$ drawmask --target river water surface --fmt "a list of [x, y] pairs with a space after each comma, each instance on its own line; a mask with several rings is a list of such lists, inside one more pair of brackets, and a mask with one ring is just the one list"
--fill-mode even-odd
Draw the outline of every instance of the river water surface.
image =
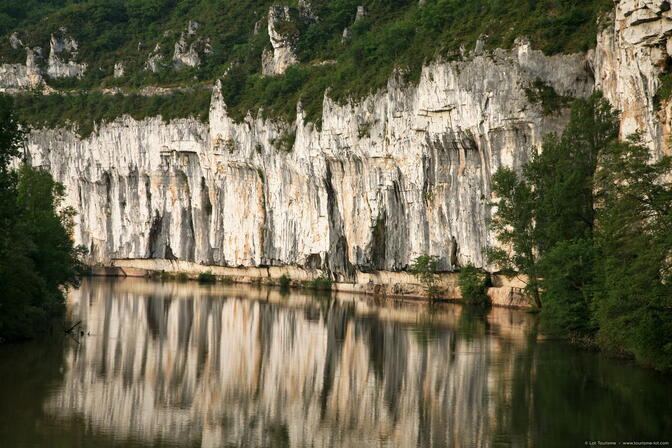
[[68, 319], [83, 322], [84, 336], [74, 338], [53, 336], [51, 342], [0, 346], [0, 446], [7, 447], [338, 447], [577, 447], [591, 441], [670, 441], [672, 437], [672, 382], [669, 377], [540, 337], [536, 317], [519, 311], [496, 308], [481, 314], [456, 305], [430, 307], [424, 303], [383, 301], [364, 296], [340, 295], [314, 296], [297, 290], [283, 295], [279, 290], [254, 287], [151, 282], [141, 279], [86, 279], [80, 289], [69, 293]]

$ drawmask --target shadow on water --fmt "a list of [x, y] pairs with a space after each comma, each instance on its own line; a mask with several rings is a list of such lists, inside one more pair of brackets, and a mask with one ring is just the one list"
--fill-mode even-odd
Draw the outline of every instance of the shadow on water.
[[536, 317], [518, 311], [390, 301], [361, 296], [228, 285], [91, 279], [70, 294], [68, 308], [71, 320], [81, 320], [86, 334], [79, 343], [60, 336], [45, 342], [0, 347], [0, 440], [3, 446], [97, 447], [101, 446], [298, 447], [309, 446], [406, 447], [552, 447], [583, 446], [587, 440], [662, 440], [672, 432], [671, 378], [540, 337]]
[[63, 380], [63, 358], [64, 336], [60, 335], [46, 341], [0, 345], [0, 383], [2, 391], [0, 403], [0, 440], [4, 446], [26, 446], [34, 440], [49, 440], [48, 434], [41, 434], [41, 428], [44, 417], [42, 405], [49, 395]]

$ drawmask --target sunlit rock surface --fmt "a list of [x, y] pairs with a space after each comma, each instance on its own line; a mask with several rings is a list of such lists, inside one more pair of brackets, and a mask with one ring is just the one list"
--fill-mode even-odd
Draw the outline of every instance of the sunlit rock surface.
[[672, 13], [669, 2], [664, 0], [621, 0], [615, 2], [615, 10], [613, 14], [603, 19], [603, 28], [598, 38], [598, 43], [595, 53], [596, 88], [600, 89], [613, 105], [622, 112], [621, 123], [621, 135], [625, 137], [636, 132], [640, 132], [643, 140], [659, 154], [671, 154], [669, 139], [669, 125], [671, 114], [659, 116], [654, 98], [659, 85], [659, 77], [668, 63], [668, 59], [672, 56]]
[[78, 45], [74, 38], [68, 35], [66, 29], [62, 28], [58, 32], [51, 35], [50, 44], [50, 50], [46, 72], [50, 78], [55, 78], [82, 77], [86, 71], [87, 65], [84, 63], [76, 63]]
[[190, 21], [187, 26], [186, 30], [181, 33], [179, 40], [174, 44], [173, 65], [177, 70], [186, 67], [198, 67], [201, 63], [201, 55], [212, 53], [212, 49], [208, 39], [203, 39], [196, 34], [200, 25], [198, 22]]
[[268, 21], [268, 32], [272, 49], [265, 49], [262, 58], [262, 71], [264, 75], [276, 75], [284, 73], [286, 68], [299, 62], [295, 53], [295, 49], [298, 38], [298, 31], [296, 23], [297, 19], [297, 14], [293, 14], [294, 10], [288, 6], [274, 5], [269, 9], [267, 21]]
[[[92, 136], [84, 139], [65, 129], [33, 131], [28, 146], [31, 164], [47, 167], [68, 189], [68, 204], [79, 210], [75, 238], [89, 249], [91, 262], [104, 262], [112, 258], [175, 258], [209, 264], [239, 266], [292, 264], [328, 269], [348, 279], [358, 270], [406, 268], [414, 257], [424, 253], [440, 255], [442, 268], [450, 269], [455, 237], [458, 263], [484, 264], [482, 249], [494, 241], [484, 225], [490, 214], [491, 176], [499, 166], [520, 167], [527, 159], [531, 146], [539, 144], [546, 133], [560, 129], [566, 118], [543, 115], [540, 104], [529, 104], [525, 90], [538, 79], [554, 87], [559, 94], [581, 97], [591, 93], [593, 84], [582, 55], [545, 57], [521, 39], [513, 50], [475, 57], [471, 61], [432, 64], [424, 69], [418, 86], [408, 87], [391, 78], [387, 90], [356, 104], [338, 105], [326, 98], [321, 129], [304, 120], [300, 109], [295, 126], [248, 116], [242, 124], [230, 119], [217, 85], [214, 90], [208, 124], [187, 118], [166, 124], [158, 118], [136, 121], [126, 116], [100, 127]], [[289, 151], [277, 147], [280, 139], [288, 141]]]
[[10, 36], [9, 43], [12, 48], [25, 50], [26, 56], [26, 64], [0, 64], [0, 92], [12, 93], [32, 89], [44, 88], [44, 77], [54, 78], [82, 77], [86, 71], [88, 64], [76, 62], [78, 51], [78, 43], [70, 36], [65, 28], [61, 28], [57, 33], [51, 33], [49, 54], [46, 63], [43, 59], [42, 49], [38, 47], [31, 48], [24, 45], [15, 32]]
[[[501, 165], [519, 169], [547, 133], [561, 130], [567, 119], [565, 112], [544, 116], [541, 105], [530, 102], [526, 89], [540, 81], [564, 96], [587, 97], [597, 87], [622, 112], [621, 131], [623, 137], [639, 129], [645, 142], [659, 154], [667, 153], [672, 111], [666, 102], [658, 112], [654, 98], [663, 64], [667, 60], [672, 16], [666, 1], [617, 1], [613, 20], [605, 16], [595, 51], [586, 54], [546, 56], [518, 38], [512, 50], [474, 51], [466, 60], [434, 63], [424, 68], [418, 84], [410, 87], [392, 76], [386, 89], [357, 103], [337, 104], [325, 97], [321, 127], [307, 121], [299, 106], [296, 123], [283, 123], [249, 115], [240, 123], [230, 118], [218, 85], [214, 87], [208, 123], [186, 118], [165, 123], [157, 117], [138, 122], [126, 116], [100, 126], [92, 136], [83, 139], [66, 129], [32, 131], [27, 150], [32, 164], [47, 167], [68, 190], [68, 204], [79, 210], [75, 239], [88, 247], [92, 264], [122, 258], [177, 259], [212, 265], [233, 266], [293, 265], [330, 270], [341, 280], [352, 280], [357, 271], [404, 270], [420, 254], [439, 255], [442, 270], [470, 263], [487, 268], [482, 249], [496, 243], [486, 227], [492, 212], [491, 176]], [[290, 7], [276, 6], [269, 11], [269, 31], [276, 50], [289, 51], [291, 45], [281, 39], [295, 28]], [[310, 18], [305, 4], [294, 12]], [[6, 68], [0, 75], [12, 78], [14, 72]], [[290, 52], [278, 60], [291, 63]], [[191, 26], [184, 35], [197, 31]]]

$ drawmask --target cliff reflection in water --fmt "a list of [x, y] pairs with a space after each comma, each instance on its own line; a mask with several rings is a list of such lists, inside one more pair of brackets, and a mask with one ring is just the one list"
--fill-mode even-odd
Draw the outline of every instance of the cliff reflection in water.
[[46, 401], [46, 411], [55, 418], [67, 420], [81, 419], [91, 432], [148, 444], [213, 447], [226, 446], [313, 446], [320, 447], [397, 446], [402, 447], [489, 446], [498, 439], [515, 446], [534, 446], [532, 381], [536, 367], [534, 318], [524, 313], [494, 308], [485, 317], [473, 316], [459, 306], [446, 306], [430, 313], [424, 304], [388, 304], [378, 307], [371, 298], [342, 296], [316, 298], [295, 292], [283, 297], [279, 291], [238, 286], [199, 286], [192, 283], [158, 283], [130, 279], [121, 281], [91, 280], [70, 295], [72, 320], [82, 320], [91, 334], [65, 351], [65, 384]]

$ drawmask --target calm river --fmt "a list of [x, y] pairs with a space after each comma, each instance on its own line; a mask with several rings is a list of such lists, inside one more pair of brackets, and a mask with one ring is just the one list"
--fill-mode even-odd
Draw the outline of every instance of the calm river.
[[426, 304], [393, 302], [352, 295], [313, 296], [297, 290], [283, 296], [279, 290], [254, 287], [151, 282], [140, 279], [87, 279], [79, 290], [71, 292], [68, 305], [69, 320], [83, 322], [85, 335], [76, 339], [54, 336], [51, 342], [0, 346], [0, 447], [46, 447], [338, 447], [580, 447], [587, 441], [670, 441], [672, 437], [672, 380], [622, 361], [613, 360], [540, 338], [535, 317], [520, 311], [496, 309], [480, 315], [453, 304], [430, 309]]

